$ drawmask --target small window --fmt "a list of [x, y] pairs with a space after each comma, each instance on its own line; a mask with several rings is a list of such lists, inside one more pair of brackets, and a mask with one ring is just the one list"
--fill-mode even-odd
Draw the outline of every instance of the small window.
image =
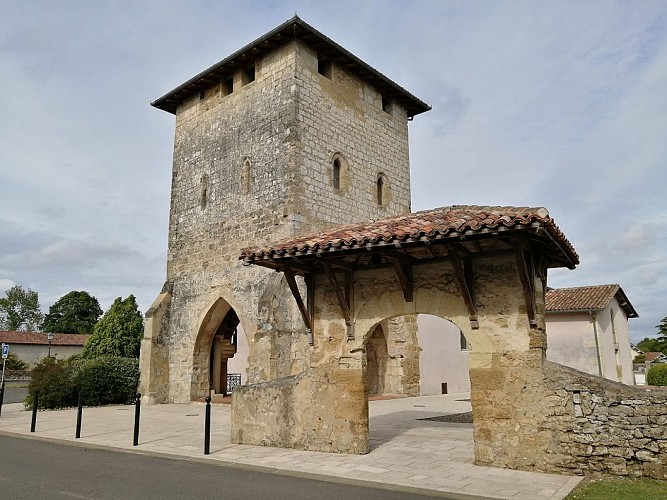
[[333, 162], [332, 171], [332, 181], [334, 189], [340, 189], [341, 164], [340, 159], [336, 158]]
[[464, 334], [460, 331], [460, 342], [461, 350], [470, 350], [470, 346]]
[[243, 81], [244, 85], [247, 84], [251, 83], [255, 81], [255, 67], [254, 65], [252, 66], [247, 68], [244, 72], [243, 77]]
[[202, 210], [206, 208], [208, 201], [209, 180], [208, 175], [204, 174], [201, 178], [200, 183], [200, 207]]
[[251, 162], [248, 158], [245, 158], [242, 163], [241, 184], [241, 189], [244, 194], [249, 194], [251, 190], [252, 185]]
[[382, 108], [384, 112], [391, 114], [392, 112], [393, 106], [393, 100], [385, 96], [382, 96]]
[[332, 79], [332, 64], [331, 62], [326, 60], [327, 59], [319, 58], [318, 56], [318, 73], [330, 79]]
[[204, 100], [205, 96], [205, 90], [203, 89], [199, 91], [199, 97], [200, 101]]
[[385, 186], [385, 182], [381, 173], [377, 178], [376, 185], [376, 200], [379, 205], [384, 205], [385, 199], [385, 192], [384, 194]]
[[233, 77], [229, 77], [223, 81], [223, 88], [226, 96], [232, 93], [233, 93]]

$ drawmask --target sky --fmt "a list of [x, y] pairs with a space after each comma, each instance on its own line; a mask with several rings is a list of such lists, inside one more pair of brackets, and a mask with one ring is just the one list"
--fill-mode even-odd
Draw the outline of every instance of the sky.
[[0, 293], [16, 284], [38, 291], [43, 313], [60, 297], [72, 290], [88, 290], [106, 311], [116, 297], [134, 294], [144, 313], [160, 291], [165, 278], [174, 117], [149, 103], [298, 13], [302, 19], [433, 107], [409, 124], [413, 211], [457, 204], [544, 206], [575, 247], [582, 261], [576, 270], [558, 269], [549, 272], [549, 286], [558, 287], [619, 283], [641, 317], [629, 321], [632, 341], [657, 334], [656, 327], [667, 311], [667, 1], [650, 1], [352, 1], [84, 1], [0, 0]]

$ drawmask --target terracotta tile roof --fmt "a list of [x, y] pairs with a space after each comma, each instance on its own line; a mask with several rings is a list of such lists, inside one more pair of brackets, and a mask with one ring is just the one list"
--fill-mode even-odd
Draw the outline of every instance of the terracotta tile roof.
[[247, 263], [266, 258], [289, 256], [341, 249], [364, 248], [408, 241], [421, 241], [435, 239], [459, 239], [473, 235], [493, 235], [512, 229], [540, 226], [546, 230], [546, 238], [554, 242], [572, 269], [580, 261], [573, 247], [556, 225], [545, 208], [481, 206], [473, 206], [459, 205], [418, 212], [375, 221], [370, 223], [341, 226], [327, 232], [277, 243], [265, 248], [253, 247], [243, 249], [240, 256]]
[[646, 352], [644, 353], [646, 362], [654, 362], [658, 360], [658, 362], [663, 362], [662, 359], [666, 356], [661, 352]]
[[624, 308], [627, 318], [638, 317], [638, 315], [632, 306], [621, 288], [618, 284], [603, 285], [587, 286], [569, 288], [551, 289], [547, 290], [545, 305], [547, 312], [566, 312], [589, 311], [600, 311], [605, 309], [615, 296], [619, 303]]
[[[47, 333], [37, 332], [4, 331], [0, 331], [0, 342], [10, 344], [23, 344], [48, 345]], [[52, 346], [83, 346], [90, 335], [76, 334], [69, 334], [55, 333], [51, 343]]]

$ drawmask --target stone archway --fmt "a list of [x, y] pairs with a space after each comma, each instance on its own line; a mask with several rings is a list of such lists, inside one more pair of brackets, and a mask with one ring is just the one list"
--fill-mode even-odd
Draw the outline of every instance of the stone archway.
[[[308, 365], [300, 374], [245, 388], [234, 396], [232, 408], [232, 438], [233, 442], [348, 453], [368, 453], [368, 408], [366, 398], [366, 342], [380, 321], [402, 315], [430, 314], [451, 320], [472, 344], [469, 359], [476, 463], [504, 467], [529, 468], [544, 460], [554, 434], [540, 424], [547, 409], [542, 406], [547, 389], [544, 374], [546, 339], [544, 320], [544, 301], [547, 267], [574, 266], [579, 262], [575, 252], [543, 208], [473, 207], [442, 208], [340, 229], [262, 249], [246, 248], [241, 257], [248, 263], [283, 271], [312, 340]], [[306, 298], [295, 279], [296, 274], [304, 277]]]
[[[219, 297], [209, 306], [200, 323], [193, 351], [193, 366], [191, 388], [191, 399], [196, 400], [204, 398], [212, 393], [225, 395], [228, 391], [229, 360], [238, 356], [237, 361], [233, 366], [244, 371], [247, 367], [247, 342], [241, 319], [236, 309], [225, 298]], [[245, 360], [239, 359], [245, 356]]]

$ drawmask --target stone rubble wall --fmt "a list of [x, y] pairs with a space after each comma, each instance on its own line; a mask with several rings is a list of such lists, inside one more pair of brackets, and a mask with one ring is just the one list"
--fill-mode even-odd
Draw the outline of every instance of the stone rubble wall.
[[544, 365], [544, 378], [548, 392], [542, 404], [548, 409], [541, 426], [552, 433], [553, 439], [546, 451], [542, 470], [557, 472], [571, 472], [577, 474], [606, 474], [637, 477], [644, 476], [660, 479], [667, 479], [667, 388], [629, 386], [590, 375], [565, 366], [546, 361]]

